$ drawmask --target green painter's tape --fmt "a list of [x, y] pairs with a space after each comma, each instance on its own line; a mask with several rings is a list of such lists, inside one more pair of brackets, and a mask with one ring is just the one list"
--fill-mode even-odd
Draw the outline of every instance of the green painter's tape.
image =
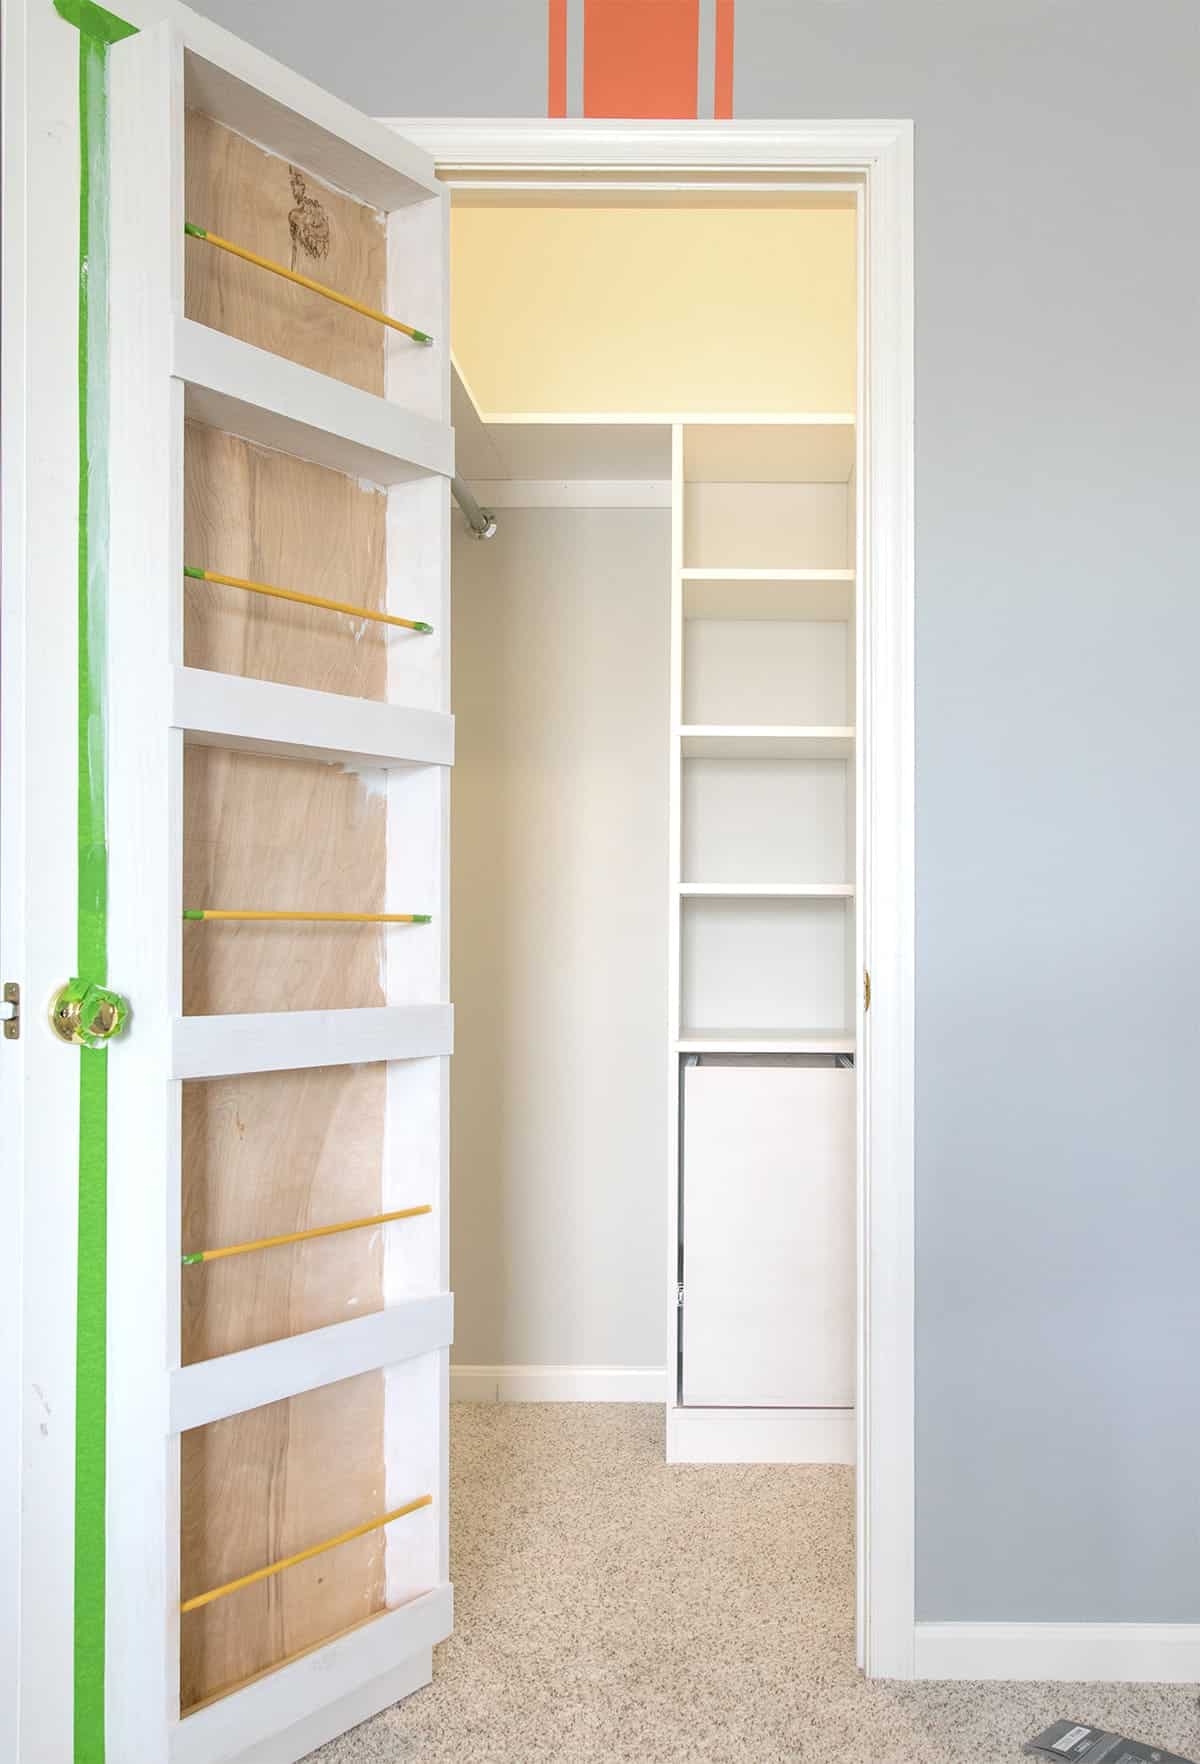
[[[60, 16], [80, 32], [79, 85], [80, 175], [78, 320], [78, 859], [77, 970], [102, 986], [107, 974], [107, 836], [105, 799], [107, 539], [108, 185], [107, 48], [136, 29], [91, 0], [54, 0]], [[107, 1053], [102, 1049], [80, 1048], [77, 1274], [74, 1553], [74, 1764], [103, 1764], [105, 1753], [106, 1299], [107, 1295]]]

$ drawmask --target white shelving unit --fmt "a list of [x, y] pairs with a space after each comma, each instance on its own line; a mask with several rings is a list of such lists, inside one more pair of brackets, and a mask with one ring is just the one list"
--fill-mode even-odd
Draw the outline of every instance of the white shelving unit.
[[[447, 1362], [453, 1322], [448, 1283], [447, 1059], [453, 1042], [448, 989], [447, 803], [454, 726], [449, 711], [449, 477], [455, 466], [449, 403], [448, 201], [429, 160], [400, 139], [190, 13], [117, 44], [110, 53], [112, 156], [112, 553], [118, 559], [109, 646], [131, 688], [111, 693], [111, 964], [134, 1001], [133, 1031], [110, 1062], [108, 1522], [108, 1755], [186, 1763], [295, 1758], [429, 1680], [432, 1645], [449, 1634], [453, 1601], [448, 1573]], [[379, 1212], [421, 1197], [433, 1210], [403, 1237], [384, 1236], [379, 1310], [207, 1359], [180, 1362], [184, 1084], [372, 1063], [387, 1070], [378, 1158]], [[237, 1426], [239, 1416], [366, 1376], [383, 1378], [381, 1447], [367, 1521], [422, 1494], [432, 1503], [382, 1532], [384, 1606], [338, 1634], [317, 1625], [310, 1644], [181, 1711], [181, 1622], [181, 1542], [190, 1494], [181, 1484], [181, 1438], [193, 1428]], [[411, 910], [415, 898], [433, 922], [382, 942], [384, 1004], [362, 1009], [249, 1009], [236, 1014], [183, 1014], [184, 749], [195, 746], [372, 778], [386, 815], [385, 911]], [[433, 636], [388, 648], [386, 693], [379, 702], [183, 665], [185, 418], [378, 487], [386, 497], [386, 608], [433, 625]], [[381, 396], [203, 325], [184, 312], [185, 118], [191, 106], [265, 153], [376, 209], [383, 219], [388, 308], [420, 316], [437, 340], [428, 350], [387, 332]], [[246, 1433], [240, 1471], [207, 1510], [208, 1525], [231, 1523], [263, 1501], [270, 1464], [256, 1462]], [[331, 1466], [353, 1454], [357, 1442], [332, 1431], [324, 1451]], [[311, 1512], [312, 1542], [337, 1530], [324, 1512]]]
[[[678, 1277], [668, 1319], [668, 1359], [676, 1374], [668, 1407], [668, 1455], [675, 1460], [850, 1461], [854, 1412], [828, 1396], [844, 1392], [854, 1329], [852, 1281], [845, 1268], [853, 1216], [853, 1076], [830, 1057], [854, 1054], [856, 833], [855, 790], [855, 432], [852, 418], [677, 423], [672, 431], [671, 948], [669, 1027], [671, 1252]], [[742, 1209], [766, 1209], [786, 1239], [810, 1182], [812, 1210], [839, 1222], [829, 1245], [830, 1312], [815, 1346], [808, 1321], [763, 1304], [755, 1325], [769, 1372], [747, 1363], [735, 1319], [746, 1306], [731, 1295], [746, 1272], [736, 1254], [718, 1256], [721, 1212], [752, 1260], [770, 1246]], [[702, 1092], [710, 1131], [743, 1145], [750, 1126], [720, 1125], [721, 1079], [760, 1088], [770, 1120], [782, 1085], [798, 1107], [819, 1109], [802, 1135], [805, 1152], [792, 1182], [786, 1132], [779, 1141], [774, 1194], [768, 1169], [756, 1167], [754, 1197], [723, 1188], [740, 1161], [686, 1154], [688, 1063], [698, 1056], [760, 1069], [712, 1075]], [[802, 1056], [795, 1071], [761, 1071], [780, 1056]], [[815, 1055], [822, 1070], [800, 1070]]]

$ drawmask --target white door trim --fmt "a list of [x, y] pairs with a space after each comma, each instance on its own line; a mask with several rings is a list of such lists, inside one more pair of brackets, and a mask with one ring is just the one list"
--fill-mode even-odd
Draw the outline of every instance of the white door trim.
[[754, 170], [796, 177], [815, 171], [859, 180], [863, 193], [859, 403], [862, 433], [870, 437], [864, 463], [860, 563], [866, 582], [861, 663], [864, 708], [861, 775], [868, 872], [863, 878], [863, 956], [873, 976], [870, 1017], [859, 1007], [858, 1046], [867, 1099], [859, 1133], [858, 1621], [860, 1662], [871, 1677], [914, 1676], [914, 1267], [913, 1263], [914, 787], [913, 694], [913, 126], [907, 120], [718, 121], [406, 118], [384, 120], [434, 159], [447, 180], [469, 182], [471, 173], [542, 173], [581, 171], [746, 173]]

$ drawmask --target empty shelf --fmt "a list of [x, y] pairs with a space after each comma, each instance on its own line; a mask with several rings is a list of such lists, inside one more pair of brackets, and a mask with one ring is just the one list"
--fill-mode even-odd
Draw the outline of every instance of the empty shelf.
[[679, 889], [681, 896], [723, 898], [793, 898], [806, 899], [849, 898], [855, 894], [855, 884], [844, 882], [822, 883], [748, 883], [726, 882], [706, 883], [682, 882]]
[[725, 758], [848, 758], [853, 756], [855, 731], [852, 726], [798, 726], [702, 725], [683, 725], [679, 731], [684, 757], [703, 756]]
[[755, 1029], [741, 1027], [729, 1029], [683, 1027], [677, 1044], [679, 1052], [802, 1053], [854, 1053], [856, 1036], [851, 1028], [777, 1028]]

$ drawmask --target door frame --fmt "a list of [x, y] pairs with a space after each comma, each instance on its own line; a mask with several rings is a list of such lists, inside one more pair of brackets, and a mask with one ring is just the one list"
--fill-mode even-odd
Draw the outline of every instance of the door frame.
[[671, 173], [819, 175], [855, 181], [860, 194], [859, 424], [860, 554], [861, 811], [865, 854], [859, 938], [872, 986], [869, 1016], [859, 1000], [860, 1131], [858, 1138], [858, 1361], [856, 1525], [858, 1660], [869, 1677], [911, 1678], [914, 1674], [914, 727], [913, 126], [910, 120], [703, 121], [423, 118], [380, 119], [429, 154], [448, 183], [512, 172], [515, 178], [584, 179], [605, 171], [669, 185]]

